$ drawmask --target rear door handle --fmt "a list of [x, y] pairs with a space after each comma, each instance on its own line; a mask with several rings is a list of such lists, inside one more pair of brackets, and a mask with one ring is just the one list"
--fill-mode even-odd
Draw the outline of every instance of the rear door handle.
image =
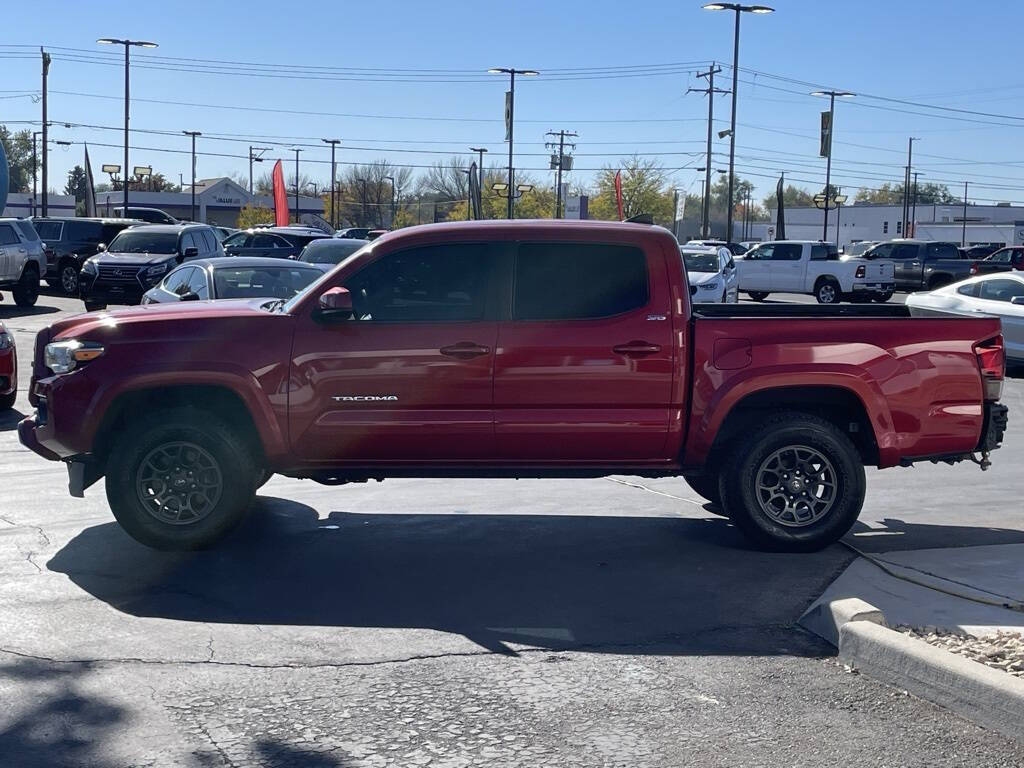
[[617, 354], [628, 356], [640, 356], [658, 353], [661, 349], [660, 345], [652, 344], [648, 342], [635, 340], [624, 344], [615, 346], [612, 351]]
[[469, 359], [490, 353], [490, 348], [486, 346], [466, 341], [468, 342], [459, 342], [455, 344], [443, 347], [439, 351], [443, 355], [459, 359]]

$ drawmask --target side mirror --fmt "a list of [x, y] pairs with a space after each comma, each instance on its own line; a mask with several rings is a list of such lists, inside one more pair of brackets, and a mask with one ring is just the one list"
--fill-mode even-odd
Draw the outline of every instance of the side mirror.
[[200, 300], [199, 295], [194, 292], [190, 291], [180, 296], [180, 301], [196, 301]]
[[1010, 303], [1014, 305], [1024, 305], [1024, 296], [1015, 296], [1011, 298]]
[[99, 243], [96, 248], [97, 252], [105, 252], [107, 248], [106, 244], [104, 243]]
[[726, 266], [727, 269], [731, 270], [735, 268], [735, 263], [734, 261], [730, 259]]
[[690, 285], [690, 296], [692, 297], [696, 295], [697, 291], [697, 286], [695, 285]]
[[183, 253], [183, 258], [187, 260], [188, 259], [197, 258], [199, 255], [199, 249], [196, 247], [186, 247]]
[[324, 292], [319, 299], [319, 309], [322, 317], [345, 319], [351, 316], [353, 311], [352, 296], [346, 287], [335, 287]]

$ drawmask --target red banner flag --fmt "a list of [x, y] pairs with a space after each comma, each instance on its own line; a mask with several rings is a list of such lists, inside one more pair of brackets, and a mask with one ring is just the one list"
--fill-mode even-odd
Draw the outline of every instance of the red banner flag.
[[615, 173], [614, 183], [617, 207], [618, 214], [620, 221], [624, 220], [622, 186], [621, 175], [621, 169]]
[[287, 199], [287, 195], [283, 173], [282, 161], [278, 160], [275, 165], [272, 172], [273, 192], [275, 215], [275, 222], [276, 226], [287, 226], [289, 223], [289, 213]]

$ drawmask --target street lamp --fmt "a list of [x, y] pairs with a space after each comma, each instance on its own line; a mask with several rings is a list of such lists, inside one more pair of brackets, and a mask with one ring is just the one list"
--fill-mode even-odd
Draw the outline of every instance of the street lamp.
[[[253, 162], [262, 162], [262, 153], [271, 149], [270, 147], [256, 147], [249, 145], [249, 193], [251, 198], [254, 194], [253, 173]], [[255, 155], [252, 153], [256, 150], [260, 150], [260, 155]]]
[[832, 153], [832, 139], [834, 131], [834, 110], [835, 98], [851, 98], [856, 95], [850, 92], [831, 90], [819, 90], [811, 93], [812, 96], [829, 97], [830, 103], [828, 123], [827, 142], [824, 148], [827, 159], [826, 174], [824, 216], [822, 241], [827, 243], [829, 200], [831, 196], [830, 189], [830, 173]]
[[298, 148], [294, 148], [291, 150], [295, 152], [295, 223], [300, 224], [299, 191], [299, 153], [304, 150]]
[[382, 179], [390, 180], [391, 186], [391, 226], [394, 227], [395, 208], [396, 194], [395, 178], [391, 176], [383, 176]]
[[191, 137], [191, 210], [190, 221], [195, 221], [195, 186], [196, 178], [195, 147], [196, 137], [203, 135], [198, 131], [184, 131], [183, 129], [182, 133], [187, 136]]
[[[514, 187], [513, 152], [514, 128], [514, 99], [515, 77], [518, 74], [525, 76], [535, 76], [539, 74], [536, 70], [508, 68], [490, 68], [487, 73], [496, 74], [510, 74], [510, 89], [507, 93], [506, 108], [506, 118], [507, 138], [509, 146], [508, 163], [508, 188]], [[510, 194], [508, 198], [507, 211], [507, 219], [514, 219], [514, 199]]]
[[735, 11], [734, 53], [732, 71], [732, 111], [729, 137], [730, 137], [728, 199], [726, 241], [732, 241], [732, 236], [734, 177], [735, 140], [737, 109], [738, 63], [740, 20], [741, 14], [745, 12], [757, 14], [766, 14], [774, 12], [773, 8], [761, 5], [743, 5], [735, 3], [708, 3], [702, 6], [706, 10], [716, 11], [729, 10]]
[[331, 206], [330, 210], [331, 222], [331, 227], [337, 228], [337, 222], [335, 214], [335, 201], [336, 195], [335, 191], [336, 185], [336, 169], [335, 154], [337, 145], [340, 143], [340, 139], [333, 138], [329, 139], [323, 138], [321, 141], [331, 146]]
[[129, 125], [130, 103], [130, 81], [129, 77], [130, 67], [130, 48], [134, 46], [145, 48], [157, 48], [158, 44], [151, 42], [125, 39], [107, 38], [97, 39], [97, 44], [124, 45], [125, 64], [124, 133], [124, 163], [123, 216], [128, 217], [128, 197], [127, 170], [129, 166]]

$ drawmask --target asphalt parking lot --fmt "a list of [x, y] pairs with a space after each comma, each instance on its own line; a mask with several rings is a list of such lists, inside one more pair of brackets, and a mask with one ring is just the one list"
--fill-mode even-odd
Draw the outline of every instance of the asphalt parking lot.
[[[844, 671], [828, 645], [794, 625], [801, 613], [854, 556], [840, 545], [810, 556], [752, 552], [725, 520], [710, 513], [681, 480], [608, 479], [528, 481], [397, 480], [338, 489], [275, 477], [262, 490], [249, 523], [215, 551], [186, 554], [155, 553], [132, 541], [112, 520], [99, 483], [80, 501], [66, 495], [66, 470], [21, 448], [13, 428], [29, 404], [21, 397], [15, 413], [0, 416], [0, 700], [0, 765], [57, 766], [182, 765], [429, 766], [759, 766], [890, 765], [895, 766], [1024, 765], [1024, 747], [882, 684]], [[967, 464], [869, 472], [867, 506], [850, 540], [863, 550], [880, 551], [1024, 542], [1024, 430], [1013, 426], [1024, 409], [1024, 378], [1008, 380], [1003, 400], [1011, 407], [1010, 432], [989, 473]], [[43, 326], [81, 308], [79, 301], [44, 295], [31, 313], [0, 302], [0, 315], [18, 340], [22, 386], [27, 385], [33, 336]]]

